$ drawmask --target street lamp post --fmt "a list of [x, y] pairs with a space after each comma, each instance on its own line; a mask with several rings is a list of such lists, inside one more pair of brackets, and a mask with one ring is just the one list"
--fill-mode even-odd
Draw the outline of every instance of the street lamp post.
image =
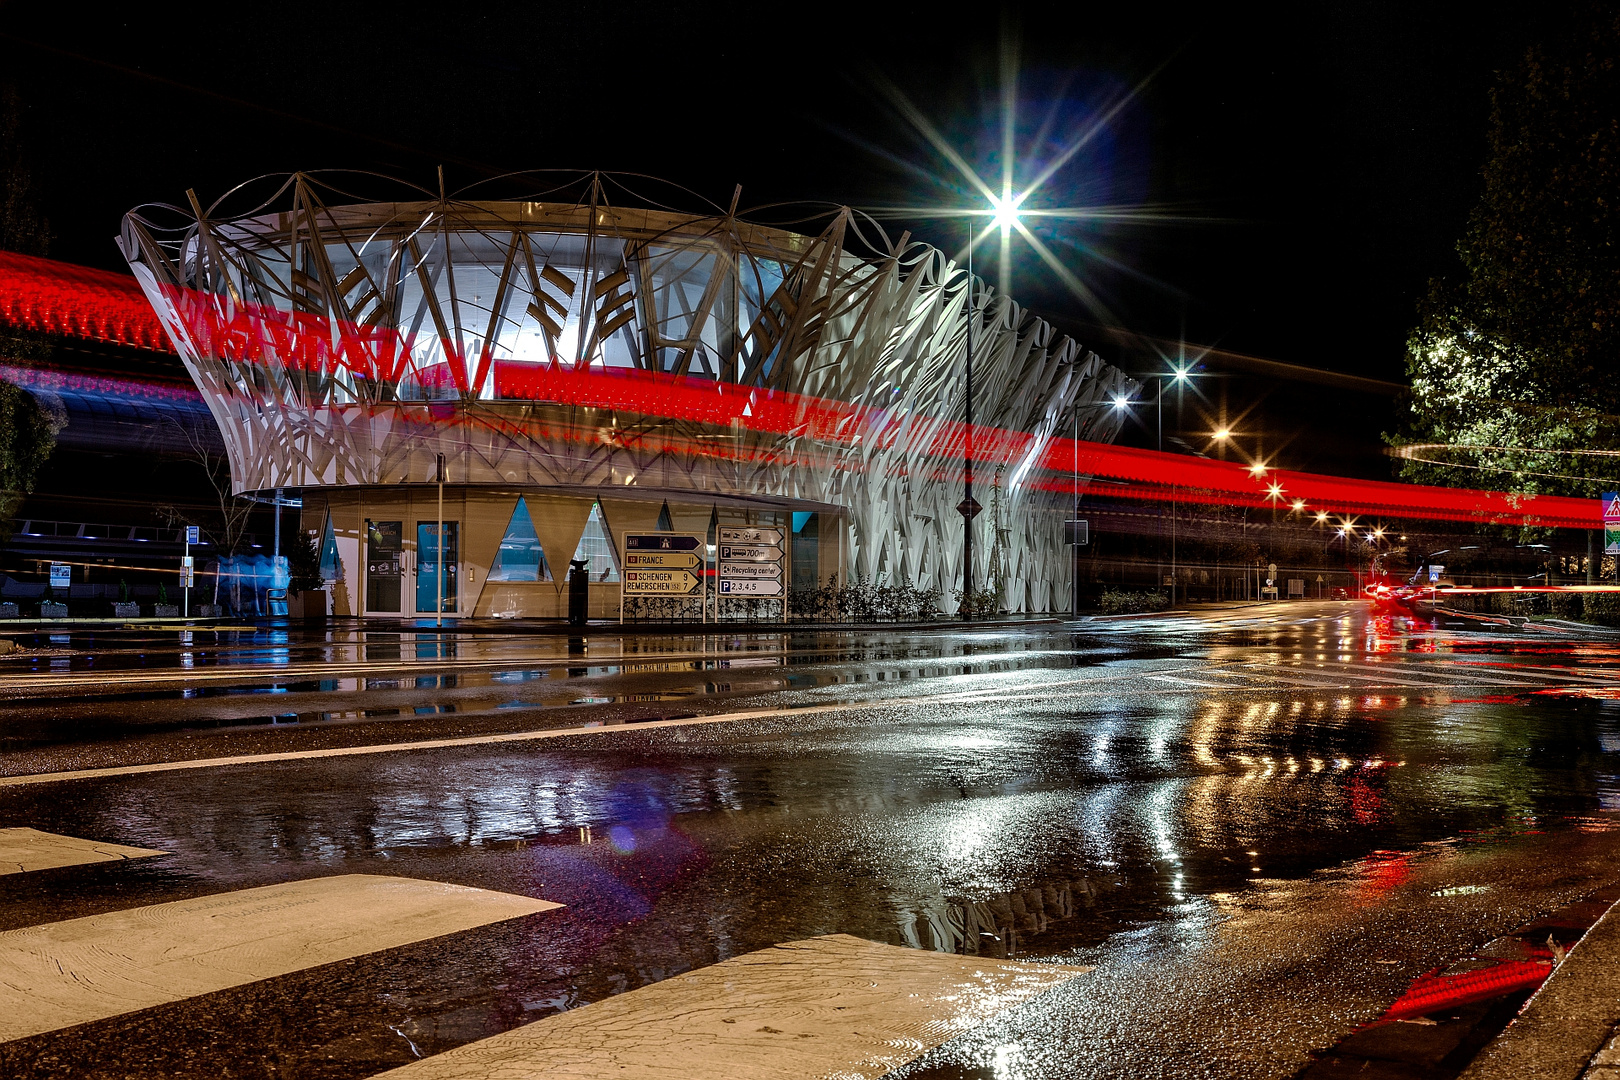
[[[1173, 480], [1171, 486], [1172, 504], [1171, 527], [1171, 590], [1170, 603], [1174, 606], [1176, 591], [1176, 510], [1175, 485]], [[1156, 392], [1156, 410], [1157, 448], [1162, 454], [1163, 446], [1163, 391], [1165, 387], [1163, 374], [1159, 374], [1155, 376]], [[1188, 368], [1179, 366], [1172, 381], [1177, 384], [1186, 382], [1188, 378]], [[1163, 537], [1162, 508], [1161, 504], [1160, 517], [1160, 551], [1159, 574], [1162, 586], [1163, 580], [1162, 541]]]
[[967, 218], [968, 228], [966, 299], [965, 368], [964, 497], [957, 508], [963, 518], [963, 540], [962, 599], [958, 615], [971, 620], [973, 612], [972, 583], [973, 579], [971, 524], [982, 508], [973, 497], [973, 436], [972, 379], [974, 306], [972, 261], [974, 241], [974, 219], [970, 214]]

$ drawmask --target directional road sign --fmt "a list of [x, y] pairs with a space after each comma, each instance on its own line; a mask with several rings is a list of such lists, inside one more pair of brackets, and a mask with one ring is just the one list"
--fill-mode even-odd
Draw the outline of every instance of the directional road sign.
[[778, 597], [783, 594], [783, 582], [779, 579], [732, 579], [722, 578], [719, 583], [719, 595]]
[[776, 546], [731, 544], [733, 545], [720, 544], [719, 549], [719, 560], [724, 561], [747, 561], [760, 562], [777, 561], [782, 558], [782, 550]]
[[699, 551], [706, 542], [700, 537], [690, 535], [667, 533], [656, 533], [652, 534], [625, 534], [625, 551]]
[[660, 568], [693, 569], [702, 565], [702, 558], [693, 552], [673, 551], [646, 551], [633, 550], [625, 552], [625, 566], [629, 568]]
[[645, 569], [641, 570], [625, 569], [623, 576], [624, 593], [631, 594], [685, 595], [696, 592], [701, 588], [702, 582], [700, 578], [686, 570]]
[[781, 578], [784, 571], [780, 562], [722, 561], [719, 565], [719, 573], [722, 578], [743, 578], [758, 579]]
[[720, 526], [718, 530], [718, 541], [722, 544], [732, 543], [770, 545], [780, 545], [783, 540], [783, 533], [780, 529], [768, 528]]

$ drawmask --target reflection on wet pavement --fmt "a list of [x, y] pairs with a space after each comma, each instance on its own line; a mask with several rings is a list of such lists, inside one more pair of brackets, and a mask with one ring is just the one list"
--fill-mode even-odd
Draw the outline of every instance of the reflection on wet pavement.
[[[257, 765], [0, 790], [0, 824], [103, 839], [169, 855], [0, 877], [0, 930], [322, 875], [384, 872], [562, 902], [542, 934], [504, 924], [239, 988], [0, 1047], [9, 1075], [40, 1075], [71, 1061], [78, 1076], [212, 1076], [219, 1060], [244, 1061], [243, 1071], [354, 1079], [780, 942], [834, 934], [971, 956], [1096, 965], [1096, 971], [930, 1052], [895, 1075], [917, 1078], [1161, 1076], [1280, 1077], [1397, 998], [1414, 978], [1620, 876], [1620, 705], [1603, 697], [1539, 690], [1620, 688], [1609, 647], [1385, 626], [1334, 612], [1327, 618], [1191, 632], [1146, 620], [1132, 628], [1031, 628], [931, 643], [924, 634], [895, 638], [858, 660], [859, 639], [786, 636], [768, 662], [726, 672], [669, 659], [670, 670], [581, 672], [516, 665], [484, 671], [357, 676], [352, 688], [303, 685], [284, 694], [357, 714], [323, 727], [365, 739], [442, 735], [516, 716], [527, 726], [775, 705], [774, 714], [707, 726], [609, 730], [587, 738]], [[44, 697], [0, 706], [5, 730], [35, 768], [78, 765], [95, 743], [52, 729], [56, 722], [121, 736], [130, 755], [234, 738], [251, 727], [216, 710], [252, 694], [63, 702], [52, 721]], [[1154, 674], [1217, 683], [1216, 671], [1249, 673], [1208, 687], [1168, 685]], [[846, 701], [850, 707], [797, 713], [788, 706]], [[1327, 687], [1273, 680], [1298, 669]], [[630, 698], [685, 693], [674, 707]], [[242, 1029], [263, 1033], [259, 1049], [241, 1047]], [[381, 722], [358, 714], [401, 709]]]

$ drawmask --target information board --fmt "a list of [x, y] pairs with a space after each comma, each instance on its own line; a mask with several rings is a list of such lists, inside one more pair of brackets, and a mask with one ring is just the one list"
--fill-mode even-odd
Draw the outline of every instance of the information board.
[[51, 588], [68, 588], [71, 583], [71, 564], [65, 564], [51, 563], [49, 573], [49, 580]]
[[717, 589], [719, 597], [760, 598], [785, 600], [787, 584], [785, 575], [784, 532], [779, 528], [744, 526], [719, 526], [717, 533]]
[[621, 572], [621, 622], [624, 617], [624, 601], [640, 597], [693, 598], [707, 606], [707, 592], [704, 571], [706, 539], [695, 535], [670, 533], [625, 533], [622, 538], [623, 566]]

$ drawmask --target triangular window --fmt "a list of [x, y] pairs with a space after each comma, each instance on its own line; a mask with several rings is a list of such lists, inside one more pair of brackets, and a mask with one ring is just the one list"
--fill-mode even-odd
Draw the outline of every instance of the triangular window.
[[325, 520], [319, 551], [319, 576], [322, 582], [335, 582], [342, 577], [342, 569], [330, 513], [328, 513]]
[[670, 532], [674, 531], [674, 527], [669, 507], [666, 500], [662, 505], [656, 523], [656, 530], [662, 532]]
[[488, 576], [488, 581], [507, 582], [533, 582], [553, 579], [524, 498], [520, 497], [502, 539]]
[[600, 502], [596, 502], [592, 507], [573, 560], [586, 562], [590, 580], [598, 582], [618, 582], [619, 578], [616, 552], [611, 540]]

